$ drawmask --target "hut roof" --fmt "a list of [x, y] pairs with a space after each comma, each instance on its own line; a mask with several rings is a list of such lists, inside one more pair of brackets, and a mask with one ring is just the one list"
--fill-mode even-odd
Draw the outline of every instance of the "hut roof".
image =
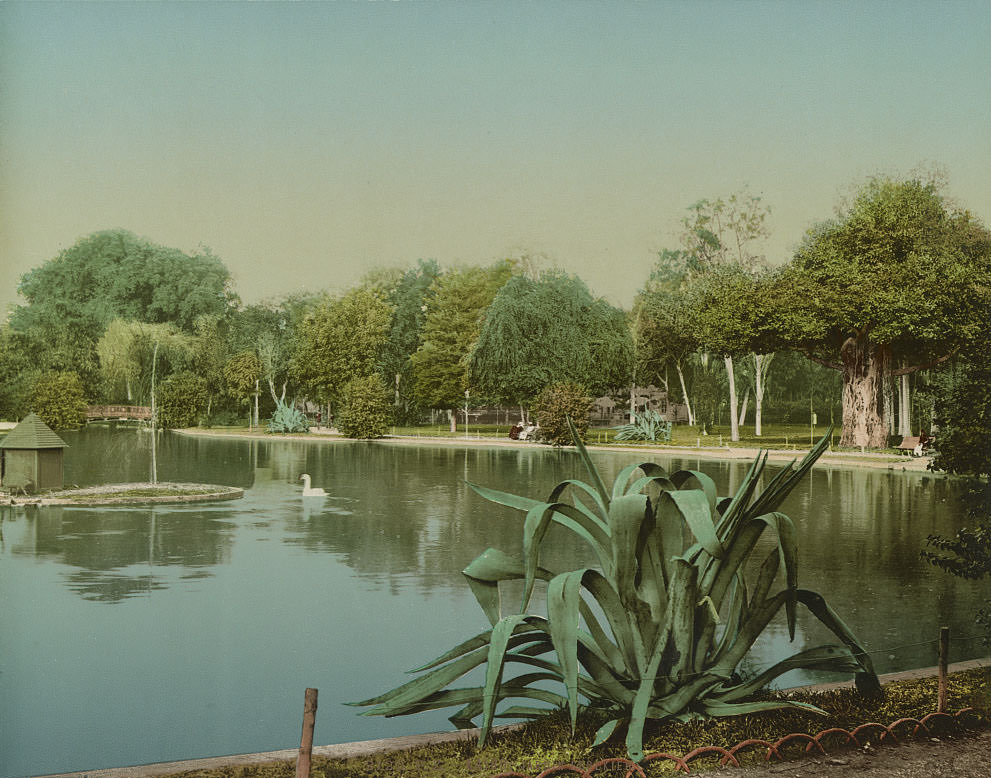
[[43, 422], [42, 418], [31, 412], [0, 442], [0, 449], [33, 449], [66, 448], [67, 444]]

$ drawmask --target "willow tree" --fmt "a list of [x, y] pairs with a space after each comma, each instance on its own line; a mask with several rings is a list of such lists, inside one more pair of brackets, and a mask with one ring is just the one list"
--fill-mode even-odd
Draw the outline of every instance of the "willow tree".
[[833, 219], [813, 227], [776, 284], [778, 328], [785, 339], [815, 361], [842, 372], [843, 383], [843, 420], [841, 446], [886, 447], [888, 430], [884, 397], [885, 386], [893, 377], [918, 372], [948, 359], [963, 345], [979, 335], [978, 313], [991, 303], [991, 233], [968, 212], [951, 205], [932, 182], [874, 178], [861, 189], [850, 206]]
[[526, 407], [545, 387], [558, 382], [571, 382], [581, 385], [593, 396], [626, 387], [632, 372], [633, 358], [632, 338], [624, 313], [603, 300], [595, 298], [581, 279], [559, 271], [546, 271], [536, 279], [515, 275], [500, 290], [486, 312], [480, 334], [470, 356], [469, 375], [482, 391], [505, 403]]

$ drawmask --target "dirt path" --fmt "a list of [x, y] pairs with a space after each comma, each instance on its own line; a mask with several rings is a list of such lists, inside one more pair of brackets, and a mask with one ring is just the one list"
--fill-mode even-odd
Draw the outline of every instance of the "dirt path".
[[907, 741], [897, 745], [872, 745], [856, 750], [837, 750], [825, 756], [820, 755], [796, 760], [742, 768], [720, 768], [703, 773], [724, 778], [854, 778], [991, 778], [991, 732], [987, 730], [973, 735], [937, 738], [927, 741]]

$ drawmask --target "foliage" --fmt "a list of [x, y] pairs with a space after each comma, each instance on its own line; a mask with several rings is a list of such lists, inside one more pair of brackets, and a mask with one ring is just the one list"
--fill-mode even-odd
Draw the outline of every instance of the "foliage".
[[82, 383], [78, 375], [68, 371], [50, 371], [40, 375], [33, 385], [29, 401], [30, 407], [48, 426], [55, 430], [76, 429], [85, 423], [87, 406]]
[[[991, 576], [991, 484], [973, 478], [968, 483], [961, 498], [968, 521], [974, 528], [966, 527], [959, 530], [952, 539], [934, 535], [928, 536], [928, 545], [936, 549], [939, 553], [924, 550], [921, 555], [932, 564], [953, 575], [967, 579], [980, 579]], [[984, 607], [977, 613], [977, 620], [986, 630], [985, 644], [991, 644], [991, 597], [986, 597]]]
[[427, 313], [435, 291], [435, 283], [440, 276], [440, 270], [436, 262], [420, 260], [416, 267], [405, 270], [386, 290], [387, 299], [393, 310], [392, 319], [381, 362], [382, 373], [387, 382], [394, 382], [395, 388], [394, 414], [396, 423], [406, 424], [419, 421], [424, 409], [415, 389], [412, 357], [423, 342], [423, 332]]
[[224, 378], [227, 384], [228, 391], [232, 396], [243, 400], [249, 398], [256, 386], [256, 382], [260, 380], [263, 372], [262, 364], [254, 352], [246, 350], [230, 358], [224, 366]]
[[474, 267], [447, 271], [433, 282], [425, 315], [421, 344], [411, 358], [416, 393], [424, 405], [435, 408], [455, 409], [464, 401], [466, 391], [470, 391], [468, 379], [467, 358], [473, 344], [478, 337], [484, 313], [499, 290], [510, 277], [510, 267], [503, 262], [487, 268]]
[[556, 382], [544, 388], [534, 402], [533, 411], [539, 425], [543, 438], [555, 446], [569, 445], [573, 442], [572, 427], [582, 441], [586, 440], [589, 424], [589, 416], [593, 401], [583, 387], [572, 382]]
[[344, 387], [342, 407], [337, 419], [337, 426], [341, 433], [351, 438], [360, 439], [369, 439], [381, 437], [385, 434], [391, 420], [391, 406], [388, 393], [377, 374], [354, 378]]
[[656, 411], [648, 409], [641, 413], [633, 413], [633, 423], [618, 426], [614, 440], [667, 441], [671, 441], [671, 423], [665, 420], [663, 416]]
[[38, 365], [39, 344], [31, 337], [15, 330], [7, 324], [0, 328], [0, 419], [19, 420], [29, 413], [29, 399], [33, 385], [43, 371]]
[[[733, 498], [717, 498], [713, 481], [703, 473], [682, 470], [669, 476], [654, 463], [627, 466], [607, 489], [576, 434], [575, 441], [592, 483], [570, 480], [556, 486], [545, 502], [472, 485], [486, 499], [525, 512], [522, 559], [490, 547], [464, 570], [470, 587], [492, 626], [419, 669], [420, 676], [394, 690], [356, 704], [373, 706], [367, 714], [392, 716], [461, 705], [453, 719], [465, 721], [482, 716], [481, 743], [485, 744], [496, 716], [530, 717], [546, 714], [546, 708], [525, 704], [496, 711], [501, 702], [513, 698], [567, 709], [573, 731], [581, 703], [607, 718], [595, 739], [602, 743], [625, 722], [627, 753], [635, 760], [643, 759], [643, 731], [648, 720], [684, 721], [786, 707], [817, 711], [815, 706], [787, 699], [741, 702], [781, 674], [797, 667], [856, 673], [859, 688], [875, 694], [880, 688], [867, 654], [819, 594], [798, 588], [794, 529], [791, 520], [776, 509], [828, 445], [827, 435], [796, 468], [788, 466], [756, 492], [767, 454], [759, 455]], [[784, 607], [790, 636], [794, 638], [798, 603], [809, 609], [842, 643], [804, 650], [744, 682], [737, 674], [738, 666], [772, 619]], [[540, 566], [541, 545], [552, 522], [574, 533], [590, 547], [600, 566], [556, 574]], [[745, 586], [742, 573], [767, 527], [777, 535], [777, 544], [763, 560], [753, 587]], [[523, 596], [518, 612], [503, 616], [498, 583], [522, 578]], [[547, 617], [526, 613], [537, 579], [546, 581]], [[480, 687], [445, 689], [456, 679], [484, 663], [486, 680]], [[503, 677], [508, 665], [525, 667], [523, 675]], [[784, 588], [771, 594], [779, 569], [783, 572]], [[546, 681], [562, 684], [562, 692], [547, 690]]]
[[104, 387], [105, 397], [112, 402], [121, 400], [147, 402], [150, 396], [154, 356], [157, 352], [157, 362], [153, 371], [159, 376], [189, 368], [193, 355], [193, 339], [177, 330], [171, 324], [152, 324], [121, 319], [113, 319], [96, 345]]
[[962, 366], [959, 370], [957, 379], [948, 396], [937, 400], [937, 416], [939, 431], [935, 441], [936, 453], [932, 463], [932, 468], [949, 472], [976, 476], [991, 475], [991, 366], [991, 358], [985, 357]]
[[172, 375], [162, 383], [157, 392], [157, 420], [163, 427], [174, 429], [189, 427], [196, 425], [205, 411], [208, 397], [206, 380], [192, 371], [182, 371]]
[[342, 401], [345, 386], [353, 379], [367, 377], [376, 373], [388, 335], [388, 330], [392, 314], [391, 306], [372, 291], [359, 288], [349, 292], [339, 299], [323, 301], [305, 315], [300, 324], [290, 368], [291, 374], [318, 398], [336, 405]]
[[268, 431], [274, 433], [304, 433], [309, 431], [309, 422], [305, 414], [293, 405], [278, 401], [275, 411], [268, 423]]
[[884, 446], [888, 428], [883, 417], [883, 385], [896, 371], [905, 374], [928, 367], [981, 335], [981, 317], [974, 314], [991, 306], [991, 234], [969, 213], [951, 206], [940, 194], [935, 184], [916, 179], [903, 181], [880, 178], [871, 180], [840, 215], [811, 229], [789, 265], [776, 279], [771, 292], [776, 302], [771, 307], [775, 333], [816, 360], [842, 371], [844, 384], [843, 445]]
[[544, 387], [556, 381], [566, 381], [580, 384], [596, 397], [614, 388], [628, 386], [633, 363], [633, 346], [625, 315], [602, 299], [594, 299], [583, 280], [559, 271], [546, 271], [537, 280], [515, 275], [501, 288], [486, 312], [480, 335], [470, 354], [469, 375], [482, 391], [506, 403], [525, 405], [530, 403]]

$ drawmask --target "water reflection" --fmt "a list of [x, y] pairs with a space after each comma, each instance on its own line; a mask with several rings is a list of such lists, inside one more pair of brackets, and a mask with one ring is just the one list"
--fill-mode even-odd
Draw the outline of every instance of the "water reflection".
[[[230, 484], [246, 489], [242, 500], [206, 505], [123, 508], [20, 508], [0, 514], [0, 603], [0, 777], [291, 747], [298, 742], [298, 695], [309, 685], [336, 702], [370, 697], [401, 681], [403, 671], [432, 658], [488, 625], [459, 572], [488, 546], [520, 553], [523, 514], [482, 500], [465, 481], [540, 498], [565, 478], [587, 478], [575, 453], [535, 447], [471, 449], [351, 442], [215, 439], [162, 434], [158, 447], [159, 479]], [[980, 642], [959, 640], [972, 634], [979, 585], [957, 580], [925, 564], [918, 555], [928, 533], [953, 534], [959, 516], [954, 483], [925, 475], [818, 466], [782, 507], [798, 525], [799, 585], [822, 592], [873, 653], [879, 671], [934, 664], [937, 629], [945, 623], [952, 627], [951, 661], [979, 655]], [[67, 435], [66, 481], [81, 484], [145, 480], [150, 462], [148, 432], [94, 428]], [[395, 719], [359, 717], [352, 708], [323, 704], [316, 737], [320, 743], [391, 736], [447, 728], [446, 713]], [[798, 650], [832, 640], [812, 619], [802, 616], [795, 644], [789, 644], [783, 616], [758, 641], [749, 665], [756, 670]], [[557, 572], [594, 562], [574, 534], [554, 529], [540, 563]], [[727, 493], [742, 481], [748, 463], [657, 457], [667, 469], [701, 468]], [[607, 481], [641, 454], [597, 453], [594, 457]], [[299, 476], [304, 471], [329, 494], [322, 500], [303, 500]], [[217, 716], [219, 705], [239, 712], [236, 717]], [[810, 676], [791, 676], [782, 683], [808, 683]], [[518, 586], [505, 597], [511, 608], [519, 596]], [[53, 719], [48, 700], [61, 701]]]

